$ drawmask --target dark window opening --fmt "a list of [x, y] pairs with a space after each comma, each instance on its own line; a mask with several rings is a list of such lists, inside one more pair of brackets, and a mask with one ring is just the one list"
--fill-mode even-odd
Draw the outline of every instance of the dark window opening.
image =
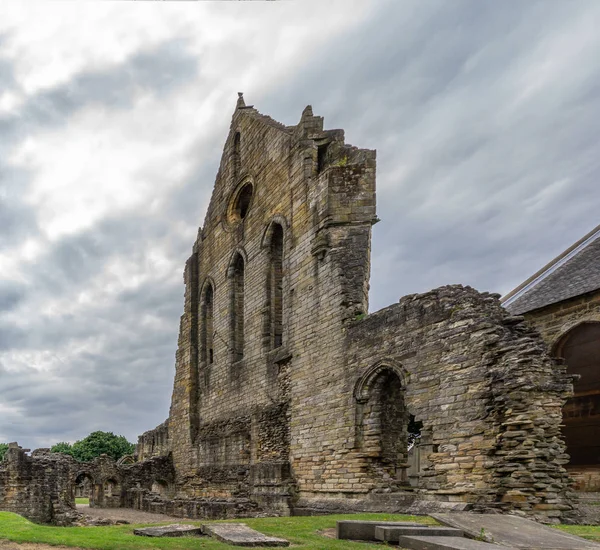
[[242, 360], [244, 353], [244, 273], [245, 269], [243, 257], [239, 253], [233, 265], [232, 296], [232, 318], [231, 322], [232, 328], [232, 345], [234, 361]]
[[269, 308], [271, 344], [272, 349], [282, 346], [283, 342], [283, 230], [282, 226], [278, 224], [274, 224], [271, 240], [270, 253], [270, 263], [268, 287], [269, 291]]
[[213, 345], [214, 323], [213, 314], [214, 316], [214, 292], [211, 284], [207, 284], [204, 294], [201, 307], [202, 310], [201, 315], [201, 359], [204, 363], [213, 364]]
[[560, 342], [556, 351], [558, 356], [564, 358], [567, 368], [567, 373], [580, 375], [580, 379], [574, 382], [574, 396], [568, 400], [563, 408], [563, 432], [567, 448], [566, 452], [570, 455], [570, 464], [577, 466], [596, 466], [600, 464], [600, 323], [583, 323], [570, 331]]
[[236, 182], [239, 175], [241, 162], [240, 159], [240, 145], [241, 137], [239, 132], [235, 132], [233, 150], [232, 162], [233, 176], [234, 182]]
[[325, 143], [327, 144], [318, 145], [317, 150], [317, 171], [320, 172], [324, 169], [326, 160], [326, 156], [329, 145], [329, 143]]
[[417, 443], [421, 436], [421, 432], [423, 427], [423, 421], [416, 421], [415, 416], [411, 414], [409, 416], [407, 431], [408, 433], [408, 448], [410, 449]]
[[238, 218], [243, 220], [246, 216], [248, 212], [250, 205], [252, 197], [253, 191], [252, 185], [248, 182], [241, 190], [238, 195], [236, 203], [235, 212]]

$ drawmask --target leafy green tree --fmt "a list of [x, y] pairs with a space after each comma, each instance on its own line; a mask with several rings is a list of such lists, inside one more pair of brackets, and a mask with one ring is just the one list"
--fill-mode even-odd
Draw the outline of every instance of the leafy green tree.
[[64, 442], [60, 442], [51, 447], [51, 452], [56, 453], [60, 453], [67, 454], [73, 456], [73, 451], [72, 446], [70, 443]]
[[6, 453], [8, 449], [8, 444], [4, 443], [0, 443], [0, 461], [3, 460]]
[[82, 440], [75, 442], [72, 446], [72, 456], [81, 462], [87, 462], [92, 460], [102, 454], [106, 454], [117, 460], [123, 456], [128, 454], [132, 454], [135, 450], [135, 445], [128, 442], [124, 436], [118, 436], [110, 432], [95, 431]]

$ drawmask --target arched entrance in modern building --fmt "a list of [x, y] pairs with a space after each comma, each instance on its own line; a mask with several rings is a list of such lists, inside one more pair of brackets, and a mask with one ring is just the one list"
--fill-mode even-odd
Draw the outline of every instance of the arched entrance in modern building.
[[[579, 471], [588, 469], [600, 471], [600, 322], [583, 322], [570, 330], [560, 338], [554, 349], [554, 355], [565, 360], [568, 374], [580, 375], [579, 380], [574, 381], [574, 396], [568, 400], [563, 409], [563, 432], [570, 457], [569, 468]], [[594, 488], [576, 475], [576, 481], [580, 489], [598, 490], [598, 486]], [[600, 488], [600, 478], [597, 484]]]

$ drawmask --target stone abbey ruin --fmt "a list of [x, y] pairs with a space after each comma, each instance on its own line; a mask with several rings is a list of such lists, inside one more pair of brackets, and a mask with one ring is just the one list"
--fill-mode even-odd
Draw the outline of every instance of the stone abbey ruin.
[[306, 107], [297, 126], [284, 126], [245, 104], [240, 94], [206, 217], [185, 267], [185, 305], [180, 327], [171, 409], [167, 422], [139, 437], [137, 456], [117, 463], [104, 456], [87, 465], [39, 450], [30, 456], [13, 444], [0, 468], [0, 509], [15, 511], [39, 521], [62, 523], [74, 509], [75, 487], [85, 482], [91, 487], [91, 505], [129, 507], [194, 518], [321, 513], [336, 511], [388, 511], [459, 509], [521, 513], [547, 522], [563, 519], [574, 510], [561, 428], [563, 406], [572, 393], [572, 378], [562, 361], [553, 359], [539, 333], [500, 305], [499, 296], [456, 285], [408, 296], [380, 311], [368, 314], [371, 227], [376, 222], [375, 151], [346, 145], [343, 130], [323, 130], [323, 119]]

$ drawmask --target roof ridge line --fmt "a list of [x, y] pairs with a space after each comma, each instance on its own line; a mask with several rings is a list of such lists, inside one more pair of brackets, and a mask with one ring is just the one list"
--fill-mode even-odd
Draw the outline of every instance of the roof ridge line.
[[501, 304], [505, 307], [523, 295], [524, 293], [564, 264], [581, 250], [600, 236], [600, 224], [593, 229], [549, 262], [518, 286], [501, 298]]

